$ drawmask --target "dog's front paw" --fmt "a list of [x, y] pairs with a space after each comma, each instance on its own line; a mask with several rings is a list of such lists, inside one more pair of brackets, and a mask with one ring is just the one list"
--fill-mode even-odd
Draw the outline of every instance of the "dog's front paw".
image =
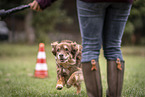
[[57, 90], [61, 90], [63, 87], [63, 85], [61, 84], [57, 84], [56, 88]]

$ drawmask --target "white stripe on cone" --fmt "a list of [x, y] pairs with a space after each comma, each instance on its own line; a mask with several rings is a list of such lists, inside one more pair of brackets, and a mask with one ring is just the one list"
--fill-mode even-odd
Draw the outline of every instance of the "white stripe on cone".
[[36, 66], [35, 70], [47, 70], [47, 64], [45, 63], [37, 63]]
[[45, 52], [38, 52], [37, 60], [38, 59], [46, 59], [46, 55]]

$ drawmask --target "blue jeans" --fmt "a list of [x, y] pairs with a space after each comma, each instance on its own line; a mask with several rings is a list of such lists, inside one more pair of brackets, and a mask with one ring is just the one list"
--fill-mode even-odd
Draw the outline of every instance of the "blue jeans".
[[118, 58], [120, 58], [120, 60], [123, 60], [122, 53], [120, 49], [121, 45], [121, 41], [124, 30], [130, 11], [132, 4], [126, 3], [114, 3], [110, 2], [94, 3], [89, 3], [78, 0], [77, 1], [77, 6], [78, 16], [81, 34], [82, 40], [82, 47], [83, 45], [82, 54], [82, 62], [88, 62], [92, 60], [93, 59], [98, 60], [99, 58], [99, 57], [101, 46], [103, 46], [104, 53], [104, 57], [108, 60], [115, 60]]

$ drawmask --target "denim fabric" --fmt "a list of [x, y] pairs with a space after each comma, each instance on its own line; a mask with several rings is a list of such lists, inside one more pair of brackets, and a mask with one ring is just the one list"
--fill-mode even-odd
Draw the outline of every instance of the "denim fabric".
[[101, 46], [103, 46], [104, 53], [104, 57], [108, 60], [115, 60], [118, 58], [120, 58], [120, 60], [123, 60], [122, 53], [120, 49], [121, 45], [121, 41], [125, 26], [127, 20], [130, 13], [130, 11], [132, 4], [126, 3], [113, 3], [108, 2], [96, 3], [89, 3], [78, 0], [77, 0], [77, 4], [78, 16], [81, 34], [82, 40], [82, 47], [83, 45], [82, 54], [82, 62], [88, 62], [92, 60], [93, 59], [98, 60], [99, 58], [99, 57]]

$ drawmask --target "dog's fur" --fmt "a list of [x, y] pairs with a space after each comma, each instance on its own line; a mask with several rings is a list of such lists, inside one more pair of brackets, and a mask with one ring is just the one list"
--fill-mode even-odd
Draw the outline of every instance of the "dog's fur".
[[56, 88], [57, 90], [61, 90], [63, 87], [64, 86], [66, 85], [67, 88], [71, 87], [72, 85], [76, 87], [77, 89], [77, 93], [78, 95], [81, 91], [81, 81], [83, 80], [83, 76], [81, 66], [81, 55], [82, 51], [81, 53], [82, 46], [78, 44], [75, 42], [73, 42], [69, 40], [64, 40], [59, 43], [60, 42], [55, 42], [51, 43], [52, 48], [52, 52], [55, 57], [56, 63], [57, 67], [56, 65], [57, 71], [57, 83]]

